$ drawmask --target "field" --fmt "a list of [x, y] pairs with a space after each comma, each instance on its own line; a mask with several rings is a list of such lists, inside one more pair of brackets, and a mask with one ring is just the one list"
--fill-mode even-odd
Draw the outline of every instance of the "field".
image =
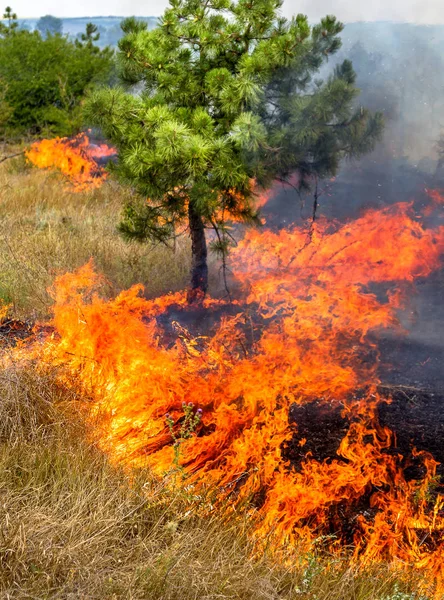
[[[298, 554], [297, 549], [285, 566], [271, 555], [254, 556], [248, 519], [241, 515], [223, 519], [216, 514], [201, 516], [192, 508], [199, 507], [188, 492], [155, 479], [146, 469], [128, 474], [112, 466], [96, 446], [94, 436], [83, 418], [88, 410], [87, 399], [57, 383], [56, 372], [42, 371], [33, 362], [16, 362], [12, 356], [0, 379], [0, 597], [11, 599], [33, 598], [214, 599], [232, 598], [266, 600], [290, 599], [331, 600], [420, 600], [412, 591], [415, 580], [398, 582], [386, 566], [374, 564], [370, 569], [359, 572], [337, 557]], [[11, 306], [12, 317], [33, 321], [48, 319], [52, 299], [47, 290], [56, 274], [76, 268], [92, 258], [108, 281], [110, 297], [134, 283], [144, 282], [148, 297], [185, 287], [189, 272], [188, 239], [180, 239], [175, 249], [130, 245], [120, 239], [115, 228], [126, 192], [111, 181], [98, 190], [81, 193], [70, 192], [58, 175], [30, 169], [20, 157], [0, 164], [0, 298]], [[212, 263], [213, 287], [218, 287], [217, 265]]]
[[113, 295], [135, 283], [144, 282], [148, 296], [155, 296], [167, 290], [175, 291], [182, 288], [187, 280], [189, 268], [187, 238], [179, 239], [175, 251], [159, 246], [150, 248], [126, 243], [118, 236], [116, 229], [124, 196], [122, 189], [110, 183], [99, 189], [79, 194], [70, 190], [68, 184], [57, 175], [28, 168], [23, 157], [5, 161], [0, 172], [0, 297], [8, 304], [12, 303], [15, 317], [35, 318], [47, 316], [50, 302], [47, 290], [56, 274], [79, 267], [93, 257], [98, 268], [107, 278]]

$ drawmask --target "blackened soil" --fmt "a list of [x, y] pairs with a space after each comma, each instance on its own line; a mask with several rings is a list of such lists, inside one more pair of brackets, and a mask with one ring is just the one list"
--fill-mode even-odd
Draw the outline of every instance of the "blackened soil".
[[15, 346], [18, 341], [26, 339], [32, 335], [33, 327], [30, 322], [13, 319], [9, 319], [0, 323], [0, 346], [7, 347]]
[[[393, 443], [386, 453], [398, 455], [406, 480], [421, 479], [424, 475], [423, 457], [414, 455], [419, 451], [429, 453], [439, 464], [437, 468], [437, 475], [444, 477], [444, 395], [433, 392], [398, 386], [380, 386], [379, 391], [385, 397], [390, 398], [390, 402], [381, 402], [376, 410], [380, 426], [389, 428], [393, 433]], [[290, 461], [294, 468], [299, 469], [304, 460], [310, 457], [320, 462], [336, 460], [345, 461], [337, 452], [341, 442], [349, 429], [350, 421], [342, 414], [343, 406], [340, 402], [334, 403], [319, 400], [315, 400], [304, 405], [293, 405], [290, 410], [289, 421], [296, 429], [291, 441], [287, 443], [283, 449], [284, 458]]]

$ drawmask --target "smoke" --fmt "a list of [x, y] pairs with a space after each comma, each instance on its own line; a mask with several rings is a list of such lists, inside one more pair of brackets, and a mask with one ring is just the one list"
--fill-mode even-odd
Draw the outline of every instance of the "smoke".
[[285, 0], [284, 5], [284, 13], [288, 15], [300, 12], [309, 15], [309, 19], [318, 19], [327, 14], [335, 14], [342, 22], [367, 21], [392, 21], [422, 24], [431, 24], [444, 23], [444, 14], [442, 8], [442, 0], [389, 0], [375, 0], [371, 2], [360, 0], [353, 2], [346, 0]]
[[[354, 23], [346, 26], [342, 36], [343, 48], [322, 69], [321, 76], [325, 81], [336, 65], [346, 59], [350, 59], [357, 74], [357, 85], [361, 92], [355, 104], [384, 113], [386, 125], [382, 141], [378, 143], [374, 152], [357, 160], [344, 161], [335, 181], [322, 181], [322, 195], [319, 212], [330, 218], [342, 219], [356, 216], [363, 208], [379, 207], [401, 201], [424, 201], [426, 194], [425, 189], [444, 189], [444, 65], [444, 26], [433, 27], [394, 23]], [[275, 214], [275, 222], [292, 220], [300, 215], [300, 200], [290, 189], [279, 194], [278, 202], [270, 205], [269, 210]], [[307, 198], [307, 210], [301, 213], [308, 217], [312, 212]], [[291, 195], [295, 196], [293, 203], [289, 201]]]

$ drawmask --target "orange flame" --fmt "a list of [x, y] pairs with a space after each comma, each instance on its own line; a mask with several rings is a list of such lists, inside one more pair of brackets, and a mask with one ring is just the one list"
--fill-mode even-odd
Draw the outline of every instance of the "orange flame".
[[[99, 295], [102, 280], [91, 264], [57, 278], [52, 292], [55, 300], [53, 324], [57, 335], [47, 338], [37, 352], [44, 364], [63, 365], [68, 380], [75, 378], [94, 400], [93, 414], [106, 415], [101, 425], [102, 444], [114, 461], [133, 467], [148, 465], [161, 477], [170, 471], [174, 458], [173, 442], [166, 416], [179, 436], [185, 403], [203, 411], [195, 431], [181, 441], [180, 463], [196, 491], [213, 490], [220, 502], [229, 499], [231, 507], [247, 506], [256, 522], [258, 547], [262, 539], [273, 540], [276, 551], [289, 556], [294, 545], [321, 543], [332, 552], [354, 543], [354, 561], [390, 560], [400, 568], [412, 564], [433, 580], [437, 599], [444, 592], [443, 557], [444, 500], [439, 494], [429, 497], [428, 491], [434, 480], [437, 462], [425, 452], [416, 454], [426, 470], [422, 481], [406, 481], [399, 455], [385, 452], [394, 442], [392, 433], [378, 424], [375, 408], [384, 399], [377, 391], [377, 361], [367, 333], [383, 328], [399, 328], [395, 313], [406, 301], [406, 286], [439, 268], [444, 250], [444, 226], [427, 229], [408, 202], [379, 210], [371, 210], [355, 221], [342, 225], [319, 220], [308, 233], [297, 226], [278, 232], [250, 229], [232, 254], [233, 270], [243, 290], [234, 315], [223, 317], [213, 333], [196, 338], [179, 326], [171, 343], [165, 343], [165, 333], [158, 318], [173, 308], [187, 312], [185, 292], [149, 300], [140, 297], [140, 284], [108, 301]], [[284, 451], [298, 427], [289, 424], [290, 406], [316, 400], [325, 405], [340, 405], [350, 427], [331, 460], [317, 461], [308, 453], [299, 466], [289, 464]], [[375, 283], [386, 285], [386, 301], [380, 301], [368, 286]], [[352, 534], [343, 527], [344, 514], [354, 514]], [[225, 302], [207, 299], [203, 308], [223, 307]], [[365, 498], [369, 509], [359, 512], [358, 507]]]
[[86, 133], [81, 133], [71, 139], [61, 138], [47, 139], [34, 143], [26, 153], [28, 160], [37, 167], [44, 169], [57, 168], [69, 179], [73, 189], [79, 192], [88, 189], [99, 188], [107, 178], [107, 173], [97, 163], [95, 159], [116, 155], [116, 150], [104, 144], [98, 145], [92, 145]]

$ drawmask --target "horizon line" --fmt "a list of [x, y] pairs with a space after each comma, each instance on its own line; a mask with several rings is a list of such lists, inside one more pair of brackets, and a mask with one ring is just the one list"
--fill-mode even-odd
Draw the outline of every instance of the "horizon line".
[[[131, 17], [146, 19], [158, 19], [163, 15], [136, 15], [132, 14], [124, 15], [94, 15], [72, 16], [63, 16], [59, 17], [55, 14], [47, 13], [48, 14], [36, 16], [18, 17], [18, 21], [26, 20], [29, 19], [36, 20], [48, 15], [53, 16], [62, 20], [75, 20], [109, 18], [123, 19]], [[355, 24], [360, 24], [369, 23], [367, 24], [380, 23], [402, 25], [411, 25], [428, 27], [431, 26], [444, 26], [444, 21], [439, 23], [420, 23], [412, 21], [390, 20], [386, 19], [378, 20], [366, 20], [341, 21], [346, 25]], [[6, 19], [0, 19], [1, 22]]]

